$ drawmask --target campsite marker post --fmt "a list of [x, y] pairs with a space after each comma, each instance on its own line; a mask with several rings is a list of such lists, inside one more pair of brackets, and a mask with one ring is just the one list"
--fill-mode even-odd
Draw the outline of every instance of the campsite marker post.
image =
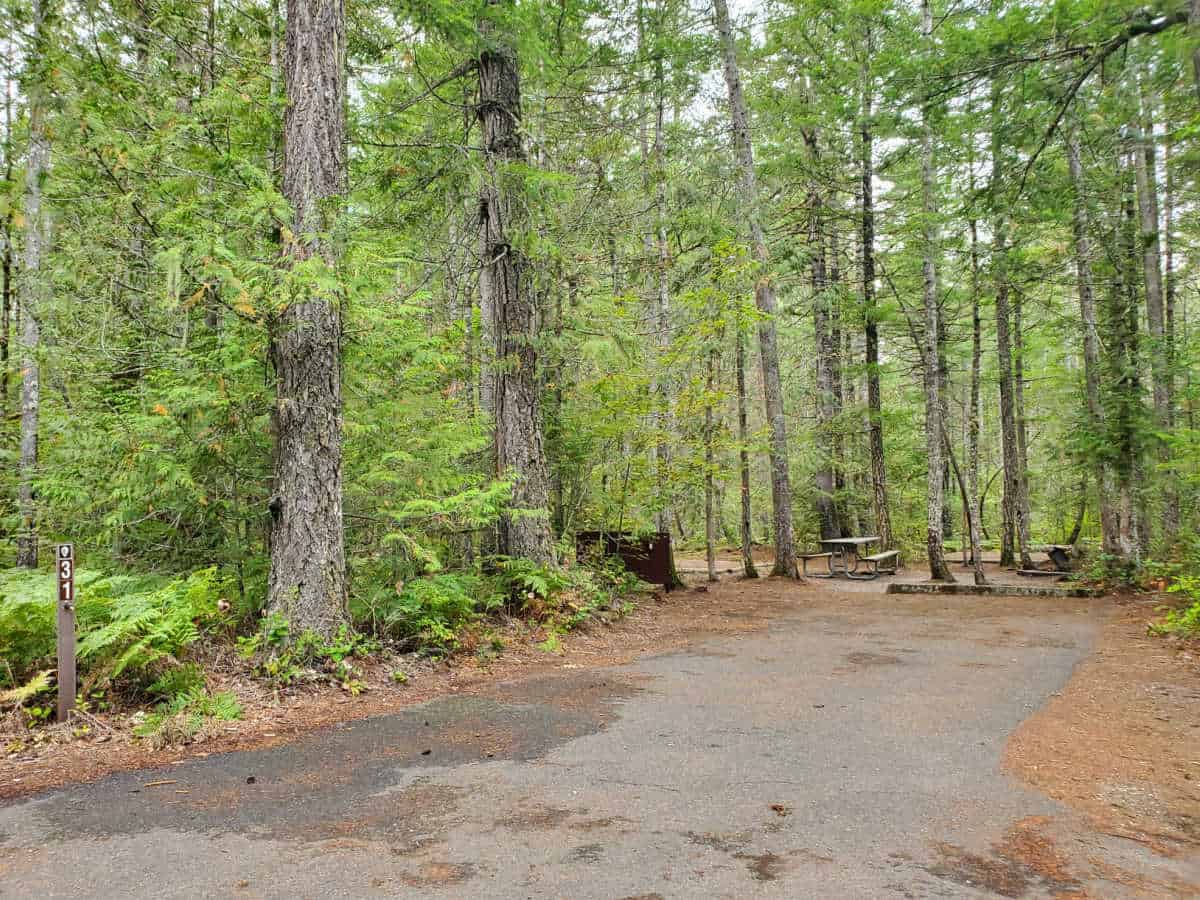
[[73, 544], [65, 543], [56, 546], [56, 566], [58, 589], [57, 616], [57, 721], [65, 722], [74, 708], [77, 688], [76, 683], [75, 584], [75, 562]]

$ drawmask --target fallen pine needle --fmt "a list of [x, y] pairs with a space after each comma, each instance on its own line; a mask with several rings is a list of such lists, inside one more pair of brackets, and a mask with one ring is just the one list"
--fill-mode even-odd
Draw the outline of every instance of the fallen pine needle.
[[153, 787], [167, 785], [177, 784], [177, 780], [160, 780], [149, 782], [144, 784], [144, 787]]

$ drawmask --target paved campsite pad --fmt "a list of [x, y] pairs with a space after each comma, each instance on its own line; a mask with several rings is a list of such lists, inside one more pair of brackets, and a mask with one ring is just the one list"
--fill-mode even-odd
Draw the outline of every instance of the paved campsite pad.
[[435, 896], [446, 897], [1050, 897], [1183, 896], [1200, 891], [1200, 865], [1187, 842], [1158, 848], [1091, 827], [1081, 815], [1001, 770], [1009, 735], [1064, 687], [1099, 638], [1109, 601], [899, 596], [758, 585], [724, 584], [717, 592], [742, 592], [768, 620], [740, 633], [735, 628], [623, 666], [547, 672], [308, 735], [282, 747], [210, 756], [157, 770], [128, 773], [0, 808], [0, 895], [7, 897], [304, 897]]

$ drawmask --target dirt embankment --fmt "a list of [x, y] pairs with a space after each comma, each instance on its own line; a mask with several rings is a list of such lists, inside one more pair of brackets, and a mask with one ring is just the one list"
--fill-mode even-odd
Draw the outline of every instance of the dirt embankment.
[[1137, 840], [1166, 855], [1200, 844], [1200, 645], [1147, 635], [1146, 627], [1157, 601], [1140, 598], [1121, 598], [1104, 626], [1095, 652], [1079, 666], [1066, 687], [1014, 733], [1006, 748], [1004, 767], [1045, 794], [1085, 813], [1099, 832]]

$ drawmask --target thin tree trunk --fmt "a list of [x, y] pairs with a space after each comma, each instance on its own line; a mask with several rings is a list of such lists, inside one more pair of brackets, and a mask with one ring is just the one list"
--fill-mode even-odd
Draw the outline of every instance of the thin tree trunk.
[[[1077, 131], [1072, 128], [1067, 141], [1068, 168], [1074, 191], [1073, 229], [1080, 310], [1083, 329], [1083, 346], [1086, 406], [1088, 411], [1089, 428], [1097, 445], [1107, 442], [1106, 412], [1101, 398], [1101, 343], [1098, 330], [1091, 259], [1092, 253], [1089, 231], [1090, 226]], [[1118, 557], [1122, 551], [1119, 538], [1119, 511], [1113, 506], [1117, 491], [1111, 467], [1102, 453], [1094, 453], [1093, 458], [1099, 501], [1103, 552]]]
[[734, 40], [726, 0], [714, 0], [716, 25], [722, 44], [724, 73], [729, 99], [733, 140], [740, 177], [738, 191], [742, 215], [746, 220], [758, 269], [755, 281], [756, 304], [762, 315], [758, 326], [765, 413], [770, 431], [770, 455], [776, 556], [773, 574], [798, 577], [792, 517], [787, 433], [777, 344], [775, 291], [769, 272], [769, 252], [761, 222], [756, 178], [747, 109], [742, 90]]
[[486, 172], [480, 200], [480, 224], [484, 274], [480, 276], [485, 308], [490, 308], [495, 344], [494, 424], [497, 474], [513, 477], [512, 511], [501, 516], [499, 551], [508, 556], [525, 558], [542, 565], [556, 564], [548, 512], [549, 482], [539, 409], [536, 300], [531, 268], [522, 251], [510, 242], [510, 235], [523, 232], [523, 179], [520, 171], [527, 161], [521, 134], [520, 78], [516, 53], [496, 20], [511, 14], [512, 0], [489, 0], [479, 27], [486, 46], [479, 59], [479, 107]]
[[1067, 536], [1066, 543], [1074, 547], [1079, 541], [1086, 512], [1087, 504], [1087, 476], [1085, 475], [1081, 478], [1080, 489], [1080, 499], [1076, 515], [1071, 532]]
[[[980, 396], [982, 345], [982, 323], [980, 305], [978, 222], [973, 216], [969, 223], [970, 242], [972, 349], [967, 421], [967, 497], [964, 501], [964, 512], [968, 514], [968, 526], [970, 541], [970, 562], [975, 566], [976, 583], [983, 577], [982, 544], [982, 506], [979, 488]], [[970, 178], [972, 195], [975, 191], [974, 159], [972, 155]], [[974, 148], [974, 135], [970, 144]]]
[[959, 488], [962, 503], [967, 524], [966, 531], [969, 537], [971, 547], [973, 576], [975, 585], [982, 585], [987, 583], [981, 554], [978, 549], [980, 544], [978, 522], [973, 512], [967, 484], [955, 457], [948, 431], [943, 428], [944, 448], [947, 461]]
[[1021, 481], [1020, 486], [1018, 517], [1018, 537], [1020, 542], [1018, 547], [1022, 568], [1029, 570], [1033, 565], [1030, 553], [1031, 513], [1030, 487], [1028, 473], [1028, 444], [1027, 423], [1024, 387], [1023, 295], [1015, 291], [1013, 305], [1013, 331], [1012, 335], [1014, 347], [1013, 370], [1013, 387], [1014, 413], [1016, 422], [1018, 467]]
[[831, 206], [836, 214], [826, 221], [829, 241], [827, 307], [829, 319], [829, 373], [832, 402], [832, 415], [829, 422], [830, 430], [830, 445], [833, 450], [831, 465], [834, 477], [833, 514], [836, 522], [838, 536], [849, 536], [847, 516], [844, 502], [845, 478], [847, 467], [845, 440], [839, 429], [839, 420], [845, 409], [845, 385], [843, 377], [843, 347], [844, 335], [841, 316], [840, 301], [841, 266], [836, 206]]
[[[938, 213], [934, 180], [933, 140], [927, 91], [922, 108], [922, 124], [920, 146], [923, 224], [923, 344], [922, 351], [927, 461], [927, 550], [931, 580], [951, 582], [955, 579], [945, 559], [942, 538], [942, 522], [944, 498], [943, 447], [943, 406], [940, 393], [939, 354], [939, 304], [936, 265], [939, 237], [936, 219]], [[932, 21], [931, 0], [921, 0], [922, 34], [926, 53], [932, 58]]]
[[[277, 438], [267, 608], [291, 621], [296, 636], [306, 629], [327, 636], [348, 621], [342, 498], [341, 298], [325, 289], [301, 282], [274, 324], [271, 345], [277, 380]], [[334, 228], [346, 186], [345, 75], [345, 12], [342, 0], [288, 0], [284, 56], [286, 107], [284, 126], [283, 194], [295, 213], [293, 234], [282, 249], [292, 268], [307, 269], [315, 262], [332, 270], [336, 265], [336, 250], [326, 235]]]
[[706, 388], [704, 434], [705, 492], [705, 537], [707, 576], [709, 582], [717, 582], [716, 563], [717, 522], [714, 504], [714, 479], [715, 457], [714, 448], [715, 426], [714, 409], [716, 350], [710, 350], [706, 355]]
[[[879, 355], [878, 312], [875, 289], [875, 234], [873, 142], [873, 84], [868, 65], [864, 63], [862, 78], [861, 171], [861, 229], [864, 318], [870, 464], [876, 527], [882, 548], [891, 549], [892, 531], [888, 501], [885, 453], [883, 435], [881, 390]], [[865, 57], [869, 60], [873, 54], [872, 35], [868, 29]]]
[[38, 472], [40, 413], [40, 341], [39, 320], [50, 298], [48, 275], [44, 267], [51, 237], [49, 213], [43, 202], [43, 186], [50, 169], [51, 145], [46, 119], [48, 94], [46, 54], [49, 48], [50, 0], [35, 0], [33, 11], [34, 44], [28, 90], [29, 128], [24, 195], [24, 257], [19, 289], [22, 329], [21, 337], [22, 373], [18, 501], [20, 524], [17, 540], [16, 565], [34, 569], [38, 562], [38, 523], [35, 482]]
[[745, 578], [757, 578], [758, 574], [754, 563], [751, 510], [751, 484], [748, 445], [749, 438], [746, 383], [745, 336], [741, 314], [737, 318], [735, 332], [735, 362], [736, 368], [740, 490], [740, 530], [743, 570]]

